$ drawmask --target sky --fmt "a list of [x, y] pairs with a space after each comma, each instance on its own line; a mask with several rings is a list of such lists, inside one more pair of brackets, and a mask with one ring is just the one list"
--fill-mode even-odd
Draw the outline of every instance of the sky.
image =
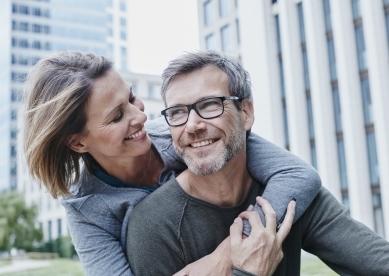
[[160, 75], [170, 60], [186, 51], [199, 50], [198, 35], [197, 0], [131, 0], [129, 5], [130, 11], [130, 64], [130, 69], [135, 72]]

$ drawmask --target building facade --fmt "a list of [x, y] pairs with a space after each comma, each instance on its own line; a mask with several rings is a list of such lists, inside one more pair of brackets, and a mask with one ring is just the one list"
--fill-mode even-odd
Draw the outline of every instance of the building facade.
[[[384, 237], [389, 238], [389, 41], [389, 0], [383, 0], [277, 0], [246, 0], [237, 2], [232, 0], [198, 0], [201, 49], [214, 49], [237, 56], [251, 76], [256, 119], [253, 131], [282, 147], [286, 148], [314, 166], [320, 173], [323, 185], [331, 191], [349, 210], [351, 215]], [[225, 26], [238, 26], [239, 39], [230, 38], [230, 45], [237, 45], [233, 52], [224, 51], [222, 38], [208, 47], [207, 38], [222, 33], [219, 22]], [[226, 22], [220, 11], [225, 2], [234, 18]]]
[[123, 77], [126, 81], [132, 84], [134, 91], [145, 103], [146, 113], [150, 119], [160, 116], [159, 111], [163, 109], [163, 104], [159, 94], [160, 82], [160, 76], [141, 74], [130, 72], [129, 46], [130, 37], [128, 25], [129, 17], [129, 0], [1, 0], [0, 5], [0, 17], [2, 21], [0, 28], [1, 41], [0, 46], [0, 85], [1, 89], [0, 102], [0, 191], [11, 190], [17, 190], [23, 193], [28, 204], [37, 204], [39, 212], [38, 219], [44, 232], [44, 239], [49, 240], [68, 234], [67, 224], [65, 212], [59, 201], [52, 199], [49, 193], [30, 178], [23, 155], [22, 130], [22, 99], [24, 80], [31, 67], [40, 59], [55, 51], [66, 50], [75, 50], [83, 52], [93, 52], [99, 55], [103, 55], [112, 60], [115, 68]]

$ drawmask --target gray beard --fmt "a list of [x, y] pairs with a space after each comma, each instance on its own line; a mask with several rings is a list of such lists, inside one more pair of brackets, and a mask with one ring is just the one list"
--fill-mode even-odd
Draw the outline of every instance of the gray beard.
[[208, 153], [202, 151], [197, 154], [197, 157], [200, 158], [200, 162], [186, 153], [185, 149], [180, 152], [174, 143], [174, 147], [178, 155], [183, 159], [187, 166], [189, 170], [195, 174], [200, 176], [204, 176], [215, 173], [221, 169], [234, 157], [239, 153], [243, 146], [245, 139], [245, 133], [235, 129], [231, 131], [232, 136], [225, 144], [220, 154], [211, 160], [201, 160], [207, 157]]

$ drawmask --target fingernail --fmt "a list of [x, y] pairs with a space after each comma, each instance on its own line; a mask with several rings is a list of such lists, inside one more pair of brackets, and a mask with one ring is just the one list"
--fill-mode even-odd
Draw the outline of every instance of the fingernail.
[[252, 204], [250, 204], [247, 209], [247, 211], [252, 211], [254, 207]]
[[243, 220], [239, 217], [238, 217], [233, 221], [236, 222], [241, 222]]

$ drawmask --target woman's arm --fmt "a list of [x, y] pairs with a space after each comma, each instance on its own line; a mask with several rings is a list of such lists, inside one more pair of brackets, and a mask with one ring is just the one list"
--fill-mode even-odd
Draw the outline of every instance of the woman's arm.
[[124, 275], [131, 276], [132, 274], [125, 255], [118, 239], [114, 235], [99, 227], [89, 220], [76, 210], [69, 204], [63, 203], [66, 210], [69, 228], [74, 245], [83, 267], [85, 275], [97, 276], [112, 275]]
[[[247, 166], [250, 173], [253, 177], [266, 186], [265, 190], [262, 197], [269, 201], [277, 215], [277, 227], [279, 225], [288, 205], [291, 200], [296, 199], [296, 211], [294, 221], [300, 218], [317, 194], [321, 186], [321, 180], [316, 170], [311, 166], [290, 152], [275, 145], [255, 134], [251, 133], [248, 140], [247, 153]], [[254, 207], [254, 211], [259, 212], [262, 222], [265, 223], [264, 215], [257, 203]], [[247, 221], [245, 221], [244, 230], [245, 235], [249, 235], [250, 231], [250, 227]]]

